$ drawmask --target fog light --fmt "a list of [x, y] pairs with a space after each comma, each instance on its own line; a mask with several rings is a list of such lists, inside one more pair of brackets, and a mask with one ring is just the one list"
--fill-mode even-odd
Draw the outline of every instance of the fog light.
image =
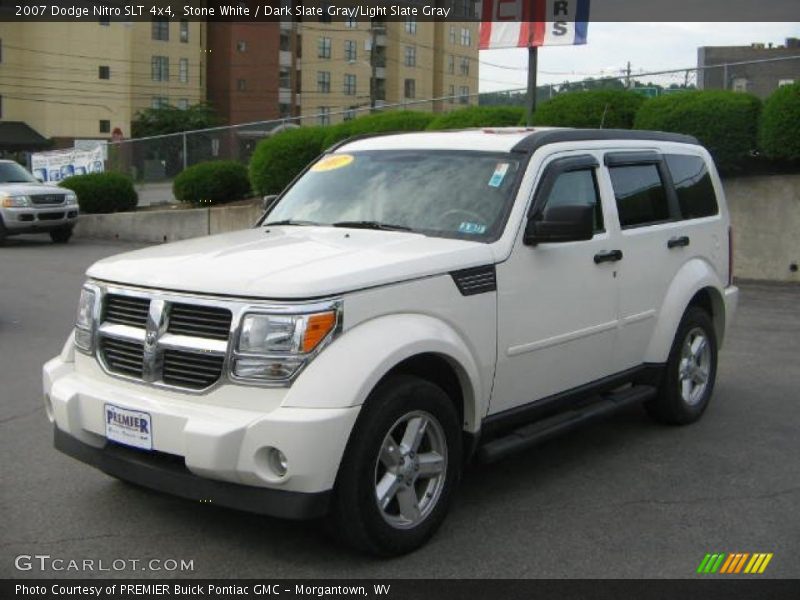
[[243, 379], [271, 381], [277, 381], [289, 379], [298, 369], [303, 363], [302, 359], [291, 358], [273, 359], [236, 359], [234, 369], [234, 375]]
[[288, 461], [283, 452], [276, 448], [273, 447], [268, 450], [268, 460], [270, 468], [274, 471], [275, 474], [282, 478], [288, 473]]

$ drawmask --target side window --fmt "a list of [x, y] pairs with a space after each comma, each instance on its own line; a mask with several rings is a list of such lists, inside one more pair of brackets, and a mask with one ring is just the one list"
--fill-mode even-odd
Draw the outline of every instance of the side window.
[[717, 215], [719, 211], [715, 192], [712, 181], [704, 160], [700, 157], [687, 155], [666, 155], [666, 161], [672, 177], [683, 219], [693, 219]]
[[614, 167], [610, 167], [609, 171], [615, 195], [621, 228], [643, 226], [669, 220], [670, 215], [667, 195], [656, 164], [641, 164]]
[[583, 169], [563, 173], [557, 177], [549, 194], [544, 207], [544, 211], [555, 206], [572, 205], [589, 205], [595, 207], [595, 232], [600, 232], [604, 230], [602, 207], [600, 201], [593, 169]]

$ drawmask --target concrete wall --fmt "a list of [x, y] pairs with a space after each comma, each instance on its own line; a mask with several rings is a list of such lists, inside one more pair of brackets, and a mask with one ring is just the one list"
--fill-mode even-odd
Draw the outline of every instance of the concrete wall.
[[734, 242], [735, 276], [739, 278], [791, 282], [800, 282], [800, 273], [797, 269], [800, 264], [800, 175], [782, 175], [726, 179], [723, 183], [725, 189], [734, 231]]
[[[724, 183], [734, 231], [735, 273], [737, 278], [800, 283], [800, 174], [727, 179]], [[261, 215], [260, 201], [253, 204], [205, 209], [168, 209], [106, 215], [82, 215], [75, 230], [76, 237], [129, 240], [147, 242], [166, 242], [243, 229], [251, 227]]]

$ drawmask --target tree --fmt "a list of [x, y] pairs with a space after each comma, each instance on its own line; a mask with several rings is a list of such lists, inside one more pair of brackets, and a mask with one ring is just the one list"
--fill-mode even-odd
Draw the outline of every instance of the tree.
[[210, 105], [206, 103], [199, 103], [184, 109], [169, 105], [158, 108], [149, 108], [138, 112], [131, 123], [132, 129], [133, 138], [169, 134], [212, 127], [218, 124], [219, 120]]

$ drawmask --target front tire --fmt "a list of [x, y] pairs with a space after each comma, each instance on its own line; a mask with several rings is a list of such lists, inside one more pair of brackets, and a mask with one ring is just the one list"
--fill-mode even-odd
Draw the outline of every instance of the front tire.
[[425, 544], [443, 522], [460, 477], [461, 453], [461, 433], [458, 415], [451, 399], [435, 384], [413, 376], [400, 375], [391, 377], [377, 387], [365, 403], [344, 455], [334, 491], [332, 519], [335, 530], [346, 544], [360, 551], [379, 556], [393, 556], [408, 553]]
[[695, 422], [702, 416], [708, 405], [714, 388], [717, 366], [717, 340], [711, 318], [705, 310], [695, 306], [690, 306], [684, 315], [676, 333], [670, 353], [664, 378], [657, 397], [645, 404], [648, 413], [658, 422], [673, 425], [683, 425]]
[[50, 231], [50, 235], [51, 239], [54, 243], [64, 244], [68, 242], [71, 237], [73, 232], [71, 227], [63, 227]]

